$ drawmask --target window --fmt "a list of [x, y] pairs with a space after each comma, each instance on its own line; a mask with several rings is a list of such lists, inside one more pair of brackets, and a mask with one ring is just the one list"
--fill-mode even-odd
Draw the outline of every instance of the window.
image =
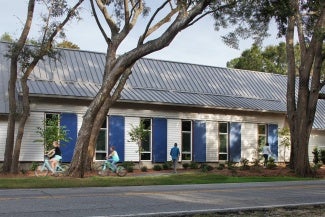
[[105, 158], [108, 152], [107, 149], [107, 121], [106, 118], [102, 126], [101, 127], [96, 143], [96, 152], [95, 156], [96, 160], [105, 160]]
[[60, 129], [60, 114], [56, 113], [45, 113], [44, 132], [43, 131], [45, 150], [47, 151], [53, 148], [52, 143], [54, 141], [59, 139]]
[[182, 121], [182, 142], [181, 146], [182, 160], [189, 160], [189, 162], [192, 158], [191, 150], [192, 148], [192, 122], [190, 121]]
[[219, 160], [228, 160], [228, 150], [229, 134], [228, 123], [219, 123], [219, 156]]
[[141, 121], [144, 127], [144, 130], [148, 132], [146, 135], [146, 138], [141, 141], [141, 145], [142, 149], [141, 154], [141, 160], [146, 160], [150, 161], [151, 159], [151, 149], [152, 139], [151, 139], [152, 134], [151, 131], [152, 133], [151, 125], [152, 127], [151, 120], [152, 119], [146, 118], [142, 118]]
[[266, 144], [267, 140], [267, 131], [268, 133], [267, 125], [265, 124], [258, 124], [258, 151], [260, 152], [263, 146]]

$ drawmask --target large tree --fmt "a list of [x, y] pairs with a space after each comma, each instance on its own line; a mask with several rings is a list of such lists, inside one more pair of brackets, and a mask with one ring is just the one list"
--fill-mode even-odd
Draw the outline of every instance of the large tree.
[[[21, 144], [24, 132], [24, 127], [30, 112], [29, 97], [29, 89], [27, 83], [28, 78], [37, 64], [46, 55], [53, 57], [54, 52], [53, 47], [54, 40], [57, 35], [62, 32], [64, 25], [71, 19], [77, 16], [77, 9], [84, 0], [79, 0], [71, 9], [65, 0], [47, 0], [42, 2], [47, 10], [47, 14], [42, 15], [43, 24], [42, 29], [42, 34], [39, 41], [33, 41], [38, 46], [30, 46], [26, 45], [27, 38], [29, 34], [32, 24], [36, 0], [29, 0], [27, 11], [27, 17], [21, 34], [18, 40], [12, 44], [9, 52], [7, 56], [10, 58], [10, 78], [8, 87], [9, 97], [9, 111], [7, 131], [7, 137], [4, 156], [3, 172], [7, 173], [9, 172], [18, 173], [18, 168]], [[21, 84], [22, 92], [22, 110], [17, 112], [17, 104], [15, 95], [18, 70], [20, 73], [19, 80]], [[15, 124], [17, 119], [19, 122], [17, 132], [15, 139]]]
[[[325, 0], [308, 1], [304, 0], [263, 0], [261, 1], [251, 1], [251, 7], [260, 12], [257, 18], [268, 25], [273, 17], [278, 25], [278, 36], [285, 36], [286, 46], [287, 72], [288, 76], [287, 87], [287, 112], [288, 122], [290, 127], [291, 143], [290, 166], [294, 169], [296, 174], [302, 176], [307, 176], [312, 175], [308, 157], [308, 151], [310, 135], [314, 121], [318, 99], [324, 99], [324, 94], [320, 93], [325, 84], [323, 67], [324, 63], [325, 51], [323, 47], [325, 36]], [[294, 49], [297, 42], [299, 45], [299, 49]], [[237, 36], [241, 34], [236, 32], [232, 35]]]
[[[69, 172], [71, 176], [83, 177], [85, 171], [88, 167], [87, 163], [91, 162], [93, 155], [97, 136], [100, 128], [112, 104], [118, 99], [126, 81], [132, 72], [132, 67], [137, 60], [151, 53], [167, 47], [171, 43], [178, 33], [194, 24], [199, 20], [207, 15], [213, 15], [216, 21], [216, 29], [229, 25], [233, 26], [237, 23], [242, 24], [235, 30], [242, 33], [242, 37], [246, 37], [250, 34], [254, 34], [260, 36], [256, 38], [265, 36], [266, 25], [257, 26], [262, 22], [257, 22], [251, 7], [247, 7], [250, 3], [246, 1], [225, 0], [221, 1], [203, 0], [198, 1], [188, 0], [167, 0], [161, 1], [127, 0], [91, 0], [92, 10], [100, 30], [107, 44], [107, 50], [106, 59], [101, 88], [90, 104], [83, 118]], [[134, 28], [137, 23], [143, 27], [143, 31], [133, 49], [121, 55], [117, 55], [117, 50], [122, 43]], [[224, 37], [225, 41], [235, 46], [237, 45], [231, 34]], [[149, 15], [146, 25], [138, 22], [140, 15]], [[107, 26], [102, 26], [101, 21], [102, 19]], [[242, 25], [244, 21], [248, 21], [246, 26]], [[97, 14], [101, 14], [101, 19]], [[150, 8], [154, 8], [153, 12]]]

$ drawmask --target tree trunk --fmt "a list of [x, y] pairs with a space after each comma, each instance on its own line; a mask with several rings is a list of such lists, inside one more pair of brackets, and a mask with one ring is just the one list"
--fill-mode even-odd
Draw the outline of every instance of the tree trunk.
[[16, 110], [16, 97], [15, 93], [16, 89], [17, 74], [18, 64], [18, 59], [21, 52], [24, 46], [31, 27], [32, 22], [33, 18], [35, 4], [35, 0], [29, 0], [28, 7], [27, 16], [24, 28], [17, 43], [12, 45], [14, 46], [11, 49], [11, 55], [10, 76], [9, 85], [8, 83], [9, 113], [7, 131], [7, 136], [4, 157], [4, 162], [3, 169], [4, 173], [8, 173], [11, 168], [13, 151], [14, 143], [15, 128]]
[[16, 138], [13, 156], [11, 168], [11, 172], [15, 174], [18, 174], [19, 170], [19, 159], [22, 141], [22, 137], [23, 139], [25, 125], [30, 113], [29, 96], [29, 90], [26, 79], [21, 79], [21, 82], [23, 94], [23, 109], [22, 114], [20, 118], [18, 130]]
[[109, 96], [100, 110], [97, 114], [96, 118], [94, 122], [94, 126], [92, 129], [92, 133], [91, 133], [89, 145], [88, 150], [87, 164], [86, 168], [87, 170], [91, 170], [92, 168], [93, 159], [95, 154], [96, 146], [98, 135], [102, 125], [104, 122], [109, 110], [110, 104], [111, 106], [111, 100]]
[[8, 83], [9, 112], [7, 130], [7, 136], [5, 150], [4, 155], [3, 172], [5, 173], [9, 173], [11, 168], [12, 158], [14, 143], [15, 128], [16, 114], [17, 116], [16, 109], [16, 98], [15, 94], [16, 92], [17, 70], [17, 61], [18, 61], [17, 57], [12, 57], [11, 61], [10, 72], [10, 79]]

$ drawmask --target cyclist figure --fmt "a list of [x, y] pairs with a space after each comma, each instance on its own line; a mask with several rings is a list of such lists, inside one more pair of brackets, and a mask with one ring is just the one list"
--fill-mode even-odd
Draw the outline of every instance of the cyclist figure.
[[[53, 174], [54, 173], [56, 169], [56, 167], [59, 161], [62, 159], [60, 147], [59, 143], [56, 141], [54, 141], [53, 144], [54, 149], [53, 149], [47, 154], [53, 157], [50, 157], [50, 161], [53, 172], [52, 170]], [[53, 152], [54, 152], [54, 154], [50, 153]]]
[[116, 171], [116, 163], [119, 162], [120, 159], [119, 158], [117, 151], [116, 151], [114, 146], [111, 146], [110, 149], [110, 153], [107, 157], [107, 161], [111, 163], [113, 171]]

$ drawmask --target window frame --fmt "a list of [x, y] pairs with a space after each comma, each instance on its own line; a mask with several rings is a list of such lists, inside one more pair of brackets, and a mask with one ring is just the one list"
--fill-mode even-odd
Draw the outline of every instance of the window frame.
[[[104, 161], [106, 156], [107, 156], [108, 152], [108, 117], [106, 117], [106, 119], [100, 129], [99, 133], [100, 134], [100, 132], [104, 132], [105, 137], [105, 141], [104, 144], [105, 150], [97, 150], [97, 146], [98, 140], [100, 135], [99, 134], [96, 141], [96, 142], [94, 158], [95, 161]], [[104, 155], [103, 159], [97, 159], [97, 155]]]
[[[218, 122], [218, 153], [218, 161], [228, 161], [229, 159], [229, 126], [229, 122]], [[226, 136], [226, 152], [221, 152], [221, 136]], [[221, 127], [219, 126], [222, 124], [226, 124], [227, 128], [226, 132], [222, 132], [220, 131]], [[226, 159], [221, 159], [221, 155], [226, 156]]]
[[[149, 131], [148, 135], [149, 137], [149, 150], [143, 151], [145, 150], [141, 150], [140, 160], [143, 161], [151, 161], [152, 159], [152, 118], [151, 118], [144, 117], [140, 118], [140, 124], [141, 122], [143, 123], [148, 120], [150, 121], [150, 125], [149, 129], [143, 129]], [[141, 146], [142, 148], [142, 143]], [[148, 158], [149, 156], [149, 160]]]
[[[181, 155], [181, 160], [184, 161], [192, 161], [193, 153], [192, 155], [193, 145], [193, 121], [191, 120], [181, 120], [181, 141], [182, 141], [180, 149]], [[184, 139], [184, 134], [187, 135], [189, 134], [189, 142], [190, 142], [189, 146], [190, 150], [188, 151], [184, 151], [184, 142], [183, 137]], [[190, 131], [183, 130], [183, 122], [190, 122]], [[189, 156], [189, 158], [187, 157], [185, 157], [185, 155]]]

